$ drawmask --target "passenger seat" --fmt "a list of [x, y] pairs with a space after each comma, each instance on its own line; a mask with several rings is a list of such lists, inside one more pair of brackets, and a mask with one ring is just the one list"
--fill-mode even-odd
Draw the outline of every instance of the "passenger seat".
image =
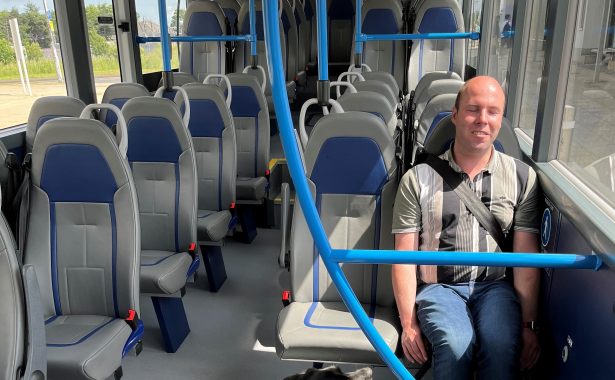
[[[347, 112], [340, 114], [332, 114], [319, 120], [310, 137], [305, 153], [308, 181], [323, 227], [333, 249], [394, 249], [391, 231], [392, 209], [397, 187], [395, 149], [387, 128], [379, 117], [361, 112]], [[319, 362], [336, 362], [382, 364], [381, 359], [346, 308], [325, 267], [314, 244], [299, 203], [295, 201], [291, 239], [291, 288], [292, 302], [280, 312], [277, 323], [276, 352], [283, 359]], [[395, 307], [389, 265], [364, 265], [342, 264], [342, 268], [353, 290], [384, 340], [393, 351], [397, 349], [400, 332], [399, 321]]]
[[[105, 379], [120, 372], [121, 360], [143, 335], [143, 324], [138, 320], [139, 304], [139, 220], [135, 188], [122, 144], [118, 147], [115, 137], [106, 125], [99, 121], [74, 118], [56, 118], [45, 123], [34, 139], [31, 164], [31, 179], [24, 263], [34, 267], [39, 280], [45, 323], [48, 366], [48, 378], [53, 379]], [[82, 116], [89, 116], [91, 109], [86, 107]]]
[[67, 96], [49, 96], [36, 99], [31, 108], [28, 119], [26, 133], [26, 152], [31, 152], [35, 137], [40, 127], [47, 121], [59, 117], [79, 117], [86, 105], [81, 100]]
[[[165, 343], [166, 352], [175, 352], [187, 335], [189, 330], [180, 294], [186, 283], [187, 278], [195, 272], [199, 264], [196, 248], [197, 181], [194, 149], [187, 128], [176, 104], [166, 98], [152, 97], [139, 97], [128, 100], [122, 110], [127, 123], [128, 143], [127, 159], [132, 170], [139, 202], [141, 237], [141, 292], [151, 294]], [[162, 297], [167, 295], [175, 297]]]
[[[115, 105], [117, 107], [121, 110], [126, 101], [133, 98], [141, 96], [149, 96], [150, 94], [148, 90], [142, 85], [138, 83], [116, 83], [108, 86], [103, 95], [102, 103]], [[111, 129], [117, 122], [117, 115], [113, 112], [109, 112], [105, 109], [100, 111], [99, 119], [105, 123]]]

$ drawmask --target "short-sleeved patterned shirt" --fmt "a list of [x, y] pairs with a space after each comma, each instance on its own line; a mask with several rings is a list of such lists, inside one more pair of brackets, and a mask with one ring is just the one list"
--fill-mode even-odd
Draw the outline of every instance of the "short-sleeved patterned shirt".
[[[436, 251], [501, 252], [496, 242], [469, 211], [460, 199], [436, 171], [426, 164], [419, 164], [408, 171], [402, 178], [397, 194], [394, 208], [392, 230], [393, 234], [415, 232], [419, 232], [419, 250]], [[465, 181], [491, 211], [505, 233], [511, 230], [539, 233], [540, 217], [540, 191], [535, 171], [525, 163], [499, 152], [494, 149], [486, 168], [471, 181], [459, 166], [453, 161], [452, 148], [440, 156], [457, 172], [461, 174]], [[495, 280], [505, 277], [505, 268], [469, 266], [419, 266], [418, 276], [420, 283], [452, 283]]]

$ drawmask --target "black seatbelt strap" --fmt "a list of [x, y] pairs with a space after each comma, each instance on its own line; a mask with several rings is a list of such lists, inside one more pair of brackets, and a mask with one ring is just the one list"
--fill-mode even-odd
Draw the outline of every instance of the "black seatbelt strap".
[[506, 237], [501, 229], [500, 225], [491, 212], [463, 180], [459, 173], [455, 172], [446, 161], [432, 155], [426, 155], [423, 161], [437, 172], [450, 187], [454, 190], [457, 195], [477, 220], [494, 239], [500, 248], [504, 251], [505, 247]]
[[24, 174], [23, 180], [18, 192], [18, 196], [14, 199], [20, 198], [19, 211], [19, 216], [17, 224], [18, 228], [18, 247], [21, 258], [25, 250], [30, 204], [30, 181], [31, 159], [31, 153], [28, 153], [24, 158], [23, 164]]

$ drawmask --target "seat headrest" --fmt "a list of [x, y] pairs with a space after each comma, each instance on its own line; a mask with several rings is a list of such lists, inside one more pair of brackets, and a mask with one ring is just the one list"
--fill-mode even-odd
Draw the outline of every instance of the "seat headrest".
[[[385, 123], [377, 116], [363, 112], [351, 112], [336, 114], [331, 114], [320, 119], [315, 126], [311, 134], [305, 150], [305, 159], [308, 176], [312, 175], [317, 161], [324, 152], [320, 152], [327, 143], [326, 155], [331, 155], [327, 161], [338, 162], [339, 166], [348, 164], [346, 170], [353, 167], [352, 162], [360, 159], [366, 152], [362, 145], [367, 144], [374, 152], [378, 151], [381, 156], [385, 171], [391, 179], [396, 170], [395, 147]], [[365, 167], [359, 169], [366, 178], [370, 175], [365, 172]], [[344, 182], [338, 178], [342, 173], [338, 171], [336, 181]]]
[[190, 148], [189, 136], [178, 106], [172, 101], [166, 98], [150, 97], [138, 97], [127, 101], [122, 111], [126, 121], [128, 132], [128, 150], [127, 157], [129, 162], [176, 162], [181, 153]]
[[366, 80], [364, 81], [358, 81], [352, 82], [358, 92], [365, 91], [370, 91], [379, 93], [385, 96], [390, 105], [394, 109], [398, 102], [398, 94], [395, 94], [391, 88], [385, 83], [379, 81], [373, 80]]
[[[102, 103], [111, 104], [121, 109], [127, 100], [135, 97], [144, 96], [149, 96], [150, 94], [148, 90], [142, 85], [138, 83], [116, 83], [109, 86], [105, 91], [102, 99]], [[110, 127], [117, 123], [117, 115], [113, 112], [109, 112], [106, 110], [101, 110], [100, 115], [100, 120]]]
[[419, 33], [450, 33], [459, 32], [464, 30], [464, 21], [460, 6], [456, 0], [432, 0], [428, 1], [424, 1], [418, 8], [416, 13], [415, 30]]
[[[439, 155], [448, 149], [453, 141], [455, 136], [455, 127], [451, 119], [451, 114], [441, 120], [434, 128], [432, 132], [425, 141], [424, 150], [428, 153]], [[503, 117], [500, 131], [494, 145], [497, 150], [508, 155], [521, 160], [522, 158], [522, 152], [510, 121]]]
[[203, 35], [225, 35], [225, 15], [220, 5], [215, 1], [196, 1], [190, 3], [187, 8], [184, 16], [183, 31], [184, 35], [192, 36]]
[[48, 96], [36, 100], [33, 104], [31, 108], [28, 120], [26, 132], [26, 148], [29, 153], [32, 149], [33, 143], [38, 130], [45, 122], [51, 119], [59, 117], [79, 117], [85, 107], [85, 103], [78, 99], [67, 96]]
[[395, 116], [394, 112], [385, 96], [379, 93], [370, 91], [360, 91], [362, 92], [353, 93], [347, 92], [339, 98], [337, 100], [345, 111], [359, 111], [371, 113], [382, 118], [385, 123], [389, 122], [391, 118]]
[[[191, 116], [188, 128], [189, 128], [192, 137], [221, 137], [223, 130], [232, 124], [232, 117], [226, 104], [226, 98], [221, 88], [215, 85], [209, 84], [191, 83], [181, 87], [186, 91], [190, 100], [191, 110]], [[175, 100], [181, 110], [184, 106], [184, 98], [178, 94]]]
[[400, 2], [395, 0], [366, 0], [362, 6], [362, 33], [369, 34], [396, 34], [400, 32], [403, 24], [402, 16], [403, 10]]
[[264, 110], [268, 113], [267, 103], [263, 92], [257, 77], [247, 74], [238, 74], [229, 74], [228, 78], [233, 88], [233, 97], [231, 105], [231, 111], [234, 117], [256, 117], [260, 112]]
[[115, 191], [129, 181], [127, 169], [123, 164], [122, 157], [114, 135], [108, 127], [98, 120], [74, 118], [57, 118], [46, 122], [44, 127], [36, 134], [32, 154], [32, 183], [47, 192], [51, 201], [112, 202]]

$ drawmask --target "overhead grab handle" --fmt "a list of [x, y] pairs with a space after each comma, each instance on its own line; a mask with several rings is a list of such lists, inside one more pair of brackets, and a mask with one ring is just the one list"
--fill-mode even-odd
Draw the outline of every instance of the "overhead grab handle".
[[336, 87], [336, 98], [339, 98], [341, 95], [340, 87], [347, 87], [349, 92], [352, 93], [357, 93], [355, 86], [351, 83], [347, 81], [334, 81], [330, 82], [330, 87]]
[[98, 110], [104, 110], [111, 111], [115, 113], [117, 117], [117, 126], [119, 129], [119, 133], [118, 135], [120, 139], [118, 143], [119, 149], [122, 156], [126, 158], [128, 144], [128, 140], [127, 125], [124, 117], [120, 109], [116, 106], [112, 104], [90, 104], [85, 107], [81, 113], [80, 116], [81, 119], [92, 119], [93, 111]]
[[242, 73], [247, 74], [250, 69], [260, 71], [262, 75], [262, 80], [260, 80], [261, 88], [264, 94], [265, 92], [267, 77], [267, 75], [264, 69], [261, 65], [257, 65], [255, 69], [254, 67], [250, 66], [246, 66], [243, 70]]
[[[186, 91], [182, 87], [178, 86], [174, 86], [170, 89], [178, 91], [183, 96], [183, 102], [185, 105], [185, 109], [183, 119], [184, 125], [186, 129], [188, 129], [190, 120], [190, 104], [188, 95]], [[153, 96], [162, 99], [165, 89], [164, 87], [160, 87]]]
[[[203, 84], [208, 84], [210, 83], [210, 79], [214, 78], [218, 78], [223, 80], [226, 84], [227, 93], [226, 104], [229, 109], [230, 109], [232, 100], [232, 87], [230, 82], [227, 76], [223, 74], [208, 74], [203, 81]], [[217, 86], [217, 83], [213, 83], [211, 84], [216, 84]]]
[[[308, 140], [308, 136], [305, 127], [305, 118], [307, 110], [310, 106], [315, 104], [319, 104], [319, 100], [316, 98], [311, 98], [306, 101], [302, 106], [300, 111], [299, 120], [299, 135], [303, 149], [304, 150], [306, 149]], [[331, 106], [336, 113], [343, 113], [344, 111], [341, 105], [337, 101], [333, 99], [329, 99], [328, 101]], [[329, 111], [325, 106], [322, 107], [323, 115], [328, 115]]]

